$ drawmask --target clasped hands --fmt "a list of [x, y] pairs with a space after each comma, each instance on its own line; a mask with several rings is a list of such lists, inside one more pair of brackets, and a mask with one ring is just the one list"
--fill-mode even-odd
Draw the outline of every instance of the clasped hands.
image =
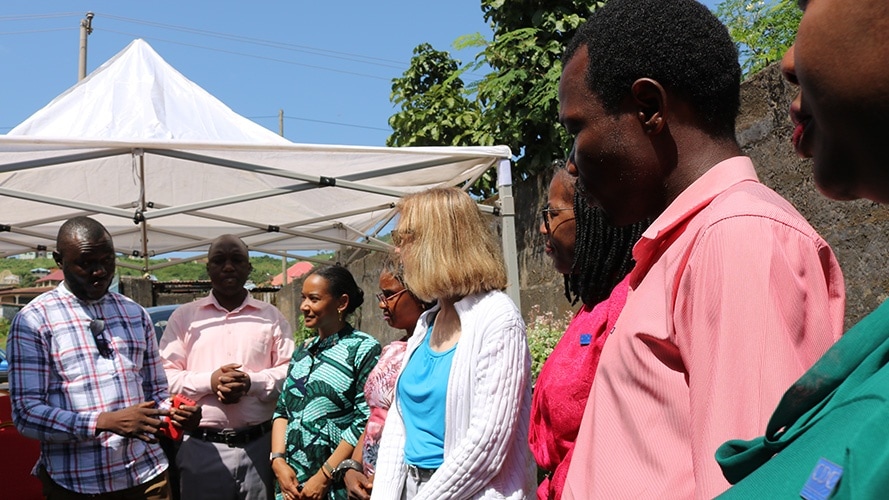
[[235, 404], [248, 392], [251, 386], [251, 381], [249, 375], [238, 369], [243, 365], [233, 363], [224, 365], [212, 373], [211, 378], [211, 387], [217, 396], [218, 400], [224, 404]]

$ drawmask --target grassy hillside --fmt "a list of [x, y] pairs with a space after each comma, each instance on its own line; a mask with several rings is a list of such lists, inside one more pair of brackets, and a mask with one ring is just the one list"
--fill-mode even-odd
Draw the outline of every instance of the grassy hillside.
[[[0, 272], [7, 270], [21, 278], [20, 287], [28, 287], [33, 285], [37, 278], [31, 275], [29, 271], [36, 268], [56, 269], [56, 265], [52, 258], [21, 259], [11, 258], [0, 259]], [[185, 262], [155, 270], [151, 273], [160, 281], [181, 281], [204, 280], [209, 279], [204, 262]], [[278, 258], [264, 255], [250, 257], [253, 267], [253, 271], [250, 276], [250, 280], [258, 285], [266, 284], [276, 275], [282, 273], [282, 261]], [[118, 266], [118, 274], [124, 276], [142, 276], [141, 271]], [[125, 257], [120, 257], [121, 260], [138, 266], [142, 266], [142, 260]], [[168, 259], [149, 259], [150, 264], [168, 263]], [[332, 258], [332, 254], [319, 254], [319, 258], [327, 257]], [[296, 261], [288, 260], [288, 265], [292, 265]]]

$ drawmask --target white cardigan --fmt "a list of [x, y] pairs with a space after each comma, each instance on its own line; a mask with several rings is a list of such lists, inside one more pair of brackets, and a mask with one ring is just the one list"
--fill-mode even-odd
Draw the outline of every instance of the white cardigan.
[[[532, 498], [534, 494], [536, 469], [528, 445], [528, 433], [531, 401], [530, 358], [524, 323], [515, 305], [503, 292], [493, 291], [464, 298], [455, 304], [461, 323], [462, 332], [455, 351], [447, 386], [444, 447], [444, 462], [418, 492], [416, 499], [473, 499], [477, 498], [516, 499]], [[404, 460], [405, 430], [397, 397], [394, 410], [388, 413], [381, 441], [373, 489], [372, 500], [399, 500], [406, 476]], [[423, 313], [408, 344], [401, 369], [426, 336], [430, 314], [436, 312], [437, 308]]]

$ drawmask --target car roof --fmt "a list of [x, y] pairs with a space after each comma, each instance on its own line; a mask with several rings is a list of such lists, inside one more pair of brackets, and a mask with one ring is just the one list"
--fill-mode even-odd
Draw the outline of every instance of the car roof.
[[174, 310], [183, 304], [169, 304], [171, 305], [166, 305], [152, 306], [145, 309], [150, 313], [155, 312], [170, 311]]

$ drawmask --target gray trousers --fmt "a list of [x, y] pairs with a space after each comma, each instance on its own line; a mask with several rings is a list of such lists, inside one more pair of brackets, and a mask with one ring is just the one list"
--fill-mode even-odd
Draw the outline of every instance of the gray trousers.
[[403, 485], [402, 491], [401, 500], [410, 500], [415, 497], [422, 486], [423, 485], [428, 482], [435, 470], [425, 469], [420, 469], [406, 464], [407, 473], [404, 486]]
[[180, 472], [181, 498], [191, 500], [269, 500], [274, 498], [274, 477], [269, 460], [271, 433], [267, 434], [243, 446], [231, 447], [225, 444], [208, 442], [186, 435], [177, 454], [176, 462]]

